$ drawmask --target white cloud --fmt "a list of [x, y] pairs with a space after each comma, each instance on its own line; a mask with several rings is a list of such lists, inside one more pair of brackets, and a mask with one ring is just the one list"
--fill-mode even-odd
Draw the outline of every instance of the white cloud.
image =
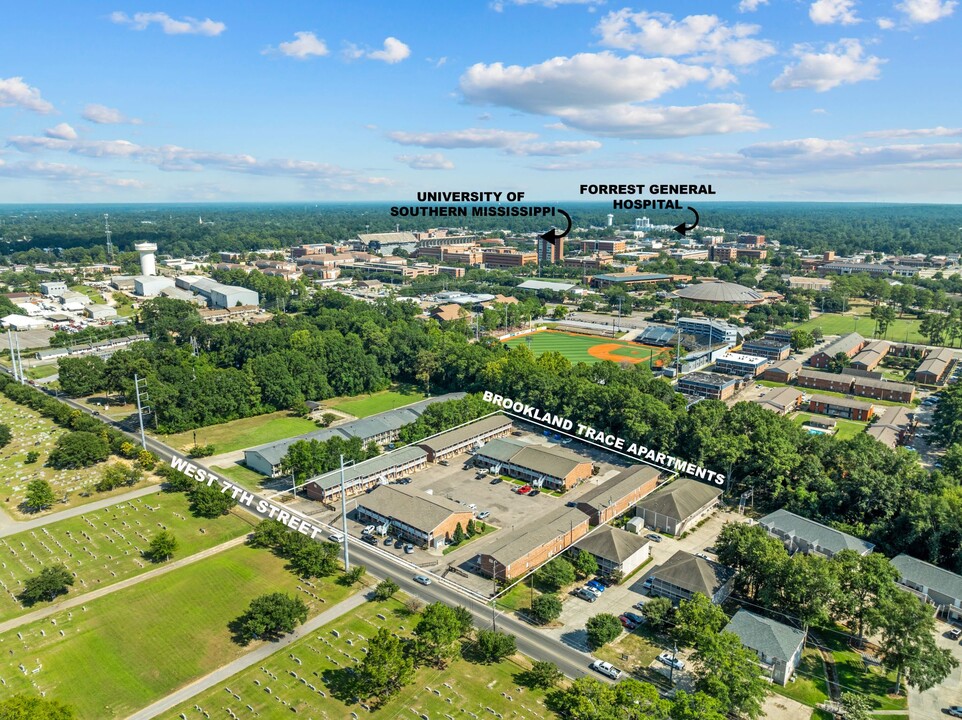
[[570, 127], [603, 136], [644, 139], [649, 138], [674, 138], [698, 135], [722, 134], [760, 130], [769, 126], [753, 116], [741, 105], [730, 103], [714, 103], [695, 106], [674, 106], [662, 107], [622, 105], [586, 110], [574, 110], [559, 114], [563, 121]]
[[409, 46], [394, 37], [389, 37], [384, 40], [382, 50], [373, 51], [366, 54], [367, 59], [383, 61], [389, 64], [395, 64], [400, 62], [409, 57], [411, 53]]
[[738, 6], [738, 11], [743, 13], [748, 12], [753, 12], [757, 10], [759, 6], [768, 4], [769, 0], [741, 0]]
[[280, 43], [276, 49], [269, 46], [261, 54], [271, 54], [276, 52], [300, 60], [305, 60], [312, 57], [320, 57], [328, 55], [329, 51], [324, 40], [317, 37], [312, 31], [299, 31], [294, 33], [295, 40]]
[[399, 155], [394, 158], [399, 162], [408, 165], [410, 168], [418, 170], [452, 170], [455, 166], [453, 162], [448, 159], [441, 153], [429, 153], [431, 154], [411, 155]]
[[904, 14], [910, 22], [922, 24], [930, 23], [951, 16], [958, 4], [957, 0], [904, 0], [894, 6]]
[[590, 6], [603, 4], [606, 0], [494, 0], [491, 4], [491, 8], [500, 13], [506, 4], [523, 6], [524, 5], [539, 5], [546, 8], [553, 9], [562, 5], [586, 5]]
[[135, 118], [130, 118], [124, 115], [120, 110], [99, 104], [87, 104], [82, 113], [82, 117], [87, 120], [99, 124], [141, 124], [142, 120]]
[[603, 147], [600, 142], [592, 140], [585, 140], [581, 141], [561, 141], [524, 144], [508, 148], [505, 151], [512, 155], [557, 157], [583, 154], [594, 151]]
[[869, 138], [901, 138], [924, 137], [962, 137], [962, 128], [948, 128], [940, 126], [933, 128], [911, 129], [893, 129], [865, 132], [863, 136]]
[[883, 30], [889, 30], [895, 27], [895, 23], [891, 18], [881, 17], [876, 19], [876, 23], [879, 28]]
[[431, 148], [442, 148], [446, 149], [463, 148], [505, 148], [536, 139], [537, 135], [533, 133], [492, 129], [469, 128], [465, 130], [417, 133], [397, 131], [387, 133], [388, 138], [399, 144]]
[[137, 12], [132, 17], [121, 11], [117, 11], [110, 14], [109, 19], [116, 24], [128, 25], [134, 30], [144, 30], [152, 24], [157, 24], [165, 34], [171, 35], [190, 34], [207, 36], [211, 37], [221, 35], [226, 29], [224, 22], [214, 21], [209, 18], [202, 20], [191, 17], [176, 19], [163, 12]]
[[73, 127], [66, 123], [61, 123], [44, 131], [45, 136], [51, 138], [67, 140], [74, 140], [78, 137], [77, 133]]
[[661, 56], [689, 56], [690, 61], [740, 65], [752, 64], [775, 53], [775, 46], [770, 42], [753, 38], [761, 28], [757, 25], [744, 23], [728, 24], [714, 15], [691, 15], [676, 21], [670, 14], [655, 12], [633, 12], [628, 8], [607, 14], [599, 23], [595, 31], [601, 36], [601, 44], [609, 47]]
[[54, 106], [42, 98], [40, 90], [25, 83], [21, 76], [6, 78], [0, 78], [0, 107], [17, 107], [42, 114], [49, 114], [54, 112]]
[[813, 113], [811, 114], [823, 115], [827, 115], [828, 113], [827, 109], [821, 108], [813, 108], [811, 112]]
[[816, 24], [837, 24], [848, 25], [860, 22], [855, 10], [855, 0], [814, 0], [809, 9], [809, 18]]
[[794, 54], [799, 60], [798, 64], [786, 66], [781, 75], [772, 82], [771, 87], [777, 91], [800, 89], [812, 89], [818, 92], [823, 92], [842, 85], [877, 79], [880, 74], [880, 65], [886, 61], [874, 56], [864, 57], [861, 43], [854, 39], [844, 39], [837, 43], [828, 45], [823, 53], [814, 52], [808, 45], [795, 45]]
[[76, 184], [86, 190], [100, 189], [90, 183], [97, 183], [104, 186], [139, 189], [146, 185], [141, 181], [128, 178], [114, 178], [79, 166], [41, 161], [24, 161], [7, 164], [0, 158], [0, 177], [47, 180]]

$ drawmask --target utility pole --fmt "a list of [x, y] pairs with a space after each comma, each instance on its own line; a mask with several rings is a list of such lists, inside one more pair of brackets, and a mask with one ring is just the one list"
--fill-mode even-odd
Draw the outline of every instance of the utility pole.
[[139, 426], [141, 441], [143, 449], [147, 449], [145, 436], [143, 416], [145, 412], [149, 412], [149, 407], [144, 407], [143, 400], [149, 400], [145, 390], [142, 394], [141, 391], [139, 381], [139, 376], [135, 373], [135, 391], [137, 402]]
[[669, 678], [670, 684], [673, 684], [673, 674], [677, 651], [677, 643], [673, 644], [672, 663], [670, 666], [670, 676]]
[[12, 329], [8, 329], [8, 340], [10, 352], [11, 366], [12, 373], [15, 381], [19, 381], [19, 375], [14, 348], [13, 339], [13, 333]]
[[26, 384], [26, 380], [22, 362], [22, 357], [18, 333], [14, 333], [16, 353], [16, 359], [18, 370], [19, 380], [21, 384]]
[[344, 464], [344, 458], [342, 453], [340, 456], [340, 478], [341, 500], [342, 522], [342, 528], [344, 552], [344, 566], [345, 572], [350, 571], [348, 532], [347, 526], [346, 505], [346, 494]]

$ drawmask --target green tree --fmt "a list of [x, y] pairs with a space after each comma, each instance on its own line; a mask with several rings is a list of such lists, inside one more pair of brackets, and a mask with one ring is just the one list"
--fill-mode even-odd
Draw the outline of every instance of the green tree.
[[133, 486], [143, 478], [143, 473], [139, 468], [129, 466], [120, 461], [106, 465], [100, 473], [100, 478], [95, 485], [95, 489], [99, 492], [106, 492], [122, 486]]
[[815, 341], [811, 333], [805, 330], [794, 330], [791, 334], [791, 338], [790, 342], [793, 351], [798, 352], [815, 346]]
[[726, 716], [719, 701], [703, 692], [687, 693], [683, 690], [678, 690], [672, 699], [670, 712], [669, 716], [671, 720], [725, 720]]
[[451, 540], [451, 544], [457, 545], [463, 542], [465, 538], [465, 534], [460, 522], [458, 522], [453, 533]]
[[89, 355], [78, 357], [66, 357], [58, 360], [58, 381], [63, 392], [72, 397], [92, 395], [96, 392], [105, 388], [105, 361], [97, 355]]
[[0, 701], [0, 720], [75, 720], [76, 716], [72, 708], [58, 701], [30, 695], [19, 693]]
[[603, 613], [590, 617], [586, 624], [587, 640], [589, 648], [595, 650], [614, 640], [619, 637], [622, 631], [622, 626], [620, 621], [616, 616], [607, 613]]
[[536, 577], [538, 582], [543, 586], [552, 591], [557, 591], [575, 582], [576, 578], [575, 570], [571, 563], [566, 559], [561, 557], [556, 557], [548, 562], [537, 571]]
[[870, 317], [876, 321], [876, 336], [885, 337], [889, 326], [896, 318], [896, 312], [893, 306], [882, 304], [872, 306], [870, 313]]
[[296, 627], [307, 619], [308, 610], [304, 602], [298, 598], [279, 592], [261, 596], [252, 600], [247, 611], [237, 619], [237, 634], [241, 642], [245, 644], [255, 639], [275, 640], [285, 633], [291, 633]]
[[725, 711], [754, 719], [760, 717], [764, 699], [768, 692], [768, 683], [759, 675], [757, 654], [744, 646], [736, 635], [727, 631], [714, 636], [711, 642], [698, 649], [695, 655], [694, 677], [696, 689], [709, 695], [719, 701]]
[[226, 515], [237, 502], [228, 494], [223, 492], [217, 487], [196, 483], [189, 494], [190, 500], [190, 510], [196, 516], [208, 518], [214, 518]]
[[331, 576], [337, 571], [339, 566], [338, 559], [340, 545], [332, 542], [315, 542], [302, 535], [292, 536], [305, 538], [308, 542], [302, 542], [290, 556], [291, 567], [299, 576], [307, 578]]
[[354, 686], [360, 697], [376, 698], [379, 704], [398, 692], [414, 678], [414, 660], [406, 654], [403, 642], [386, 628], [379, 628], [376, 634], [367, 643], [368, 651], [355, 669], [355, 681]]
[[465, 531], [468, 538], [473, 536], [477, 533], [477, 529], [476, 524], [474, 518], [468, 520]]
[[844, 716], [846, 720], [872, 720], [871, 710], [873, 706], [871, 700], [863, 694], [851, 692], [843, 692], [840, 697], [841, 704], [844, 709]]
[[547, 661], [534, 661], [530, 670], [527, 671], [525, 680], [526, 684], [533, 688], [549, 689], [557, 686], [565, 676], [554, 663]]
[[755, 599], [765, 581], [775, 576], [776, 572], [789, 558], [782, 542], [768, 535], [767, 531], [760, 525], [751, 525], [729, 522], [724, 525], [715, 543], [718, 558], [721, 563], [737, 570], [736, 583], [739, 589], [751, 598]]
[[534, 619], [541, 624], [545, 624], [553, 621], [559, 617], [562, 611], [562, 603], [556, 594], [548, 593], [536, 597], [531, 603], [530, 612]]
[[569, 555], [569, 560], [575, 569], [576, 573], [582, 577], [587, 577], [598, 573], [598, 565], [594, 556], [583, 549], [577, 549]]
[[376, 601], [385, 601], [394, 596], [394, 594], [398, 592], [400, 588], [396, 582], [390, 578], [386, 578], [380, 582], [379, 582], [372, 593], [372, 599]]
[[559, 320], [563, 320], [567, 316], [568, 312], [568, 308], [563, 305], [558, 304], [553, 310], [552, 314], [553, 318]]
[[437, 667], [443, 669], [447, 663], [457, 652], [457, 642], [461, 636], [461, 624], [457, 616], [452, 608], [440, 602], [428, 604], [424, 610], [414, 631], [418, 656], [433, 663]]
[[663, 597], [655, 597], [644, 604], [642, 614], [650, 628], [656, 632], [662, 632], [672, 621], [675, 611], [670, 600]]
[[83, 431], [73, 431], [60, 436], [48, 457], [48, 464], [57, 469], [77, 469], [91, 466], [108, 458], [110, 452], [108, 444], [102, 437], [91, 432]]
[[671, 635], [681, 646], [700, 648], [727, 625], [729, 619], [726, 613], [702, 593], [695, 593], [690, 600], [682, 600], [679, 605], [674, 615], [674, 625], [671, 631]]
[[4, 424], [0, 424], [0, 448], [6, 447], [12, 439], [12, 433], [10, 429], [9, 425]]
[[264, 519], [256, 526], [250, 536], [248, 537], [247, 544], [253, 547], [264, 548], [273, 548], [279, 545], [282, 538], [286, 535], [288, 531], [285, 525], [274, 519]]
[[51, 601], [58, 596], [67, 592], [69, 586], [74, 585], [74, 578], [70, 571], [62, 564], [43, 567], [38, 574], [27, 579], [24, 583], [24, 588], [19, 597], [22, 603], [28, 606], [43, 601]]
[[483, 663], [494, 663], [499, 662], [514, 654], [517, 650], [515, 636], [492, 630], [482, 629], [478, 631], [474, 648], [474, 654]]
[[806, 627], [815, 624], [823, 624], [829, 622], [829, 606], [838, 593], [838, 578], [829, 560], [818, 556], [801, 553], [797, 553], [777, 567], [774, 574], [764, 586], [760, 595], [763, 604], [773, 609], [792, 614], [799, 618]]
[[474, 619], [470, 611], [466, 608], [462, 606], [458, 606], [454, 608], [454, 614], [459, 627], [459, 633], [461, 637], [466, 637], [473, 631]]
[[898, 572], [886, 557], [880, 553], [873, 553], [863, 556], [852, 550], [845, 549], [835, 555], [831, 565], [837, 580], [838, 591], [830, 596], [833, 614], [838, 619], [847, 621], [856, 631], [860, 647], [866, 632], [873, 632], [883, 621], [882, 604], [894, 592], [899, 593], [894, 584], [898, 578]]
[[29, 482], [26, 489], [24, 503], [25, 507], [34, 511], [42, 511], [52, 506], [56, 499], [49, 481], [39, 478]]
[[177, 548], [178, 544], [176, 539], [170, 531], [166, 530], [161, 530], [154, 535], [149, 543], [146, 555], [154, 562], [160, 562], [169, 560]]
[[900, 694], [902, 679], [921, 693], [944, 680], [959, 663], [948, 649], [938, 647], [935, 640], [935, 620], [931, 609], [915, 596], [905, 592], [892, 592], [884, 601], [881, 608], [882, 621], [881, 656], [883, 666], [896, 672], [895, 694]]
[[593, 677], [586, 676], [577, 679], [566, 689], [557, 689], [550, 693], [547, 706], [561, 717], [570, 720], [649, 720], [667, 718], [670, 707], [669, 701], [661, 699], [657, 690], [653, 685], [633, 679], [625, 679], [614, 685], [603, 682]]
[[39, 459], [39, 452], [33, 450], [26, 452], [25, 461], [26, 464], [31, 464], [35, 462]]
[[342, 574], [345, 585], [352, 586], [361, 581], [366, 571], [366, 567], [359, 565], [355, 565], [349, 570]]

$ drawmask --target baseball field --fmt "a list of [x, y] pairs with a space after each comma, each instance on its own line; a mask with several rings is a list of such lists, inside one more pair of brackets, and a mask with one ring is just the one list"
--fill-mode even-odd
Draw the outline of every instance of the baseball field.
[[665, 354], [666, 349], [599, 337], [554, 331], [542, 331], [509, 339], [506, 343], [509, 347], [528, 346], [535, 355], [551, 351], [559, 352], [573, 363], [583, 362], [592, 363], [602, 360], [633, 363], [648, 362], [650, 356], [656, 364], [660, 355]]

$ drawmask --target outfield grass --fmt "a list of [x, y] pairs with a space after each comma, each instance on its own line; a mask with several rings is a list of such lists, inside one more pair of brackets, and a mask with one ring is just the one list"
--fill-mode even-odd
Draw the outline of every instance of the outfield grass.
[[183, 558], [249, 532], [253, 526], [241, 516], [233, 513], [214, 520], [193, 517], [189, 513], [187, 499], [182, 493], [142, 497], [101, 510], [51, 524], [42, 529], [26, 531], [0, 539], [0, 553], [5, 565], [0, 574], [5, 590], [0, 596], [0, 622], [35, 608], [23, 608], [15, 597], [21, 592], [23, 582], [45, 566], [61, 563], [78, 576], [67, 597], [89, 592], [161, 566], [143, 558], [141, 552], [147, 548], [149, 539], [163, 527], [173, 534], [179, 544], [173, 559]]
[[579, 335], [554, 331], [542, 331], [510, 339], [505, 344], [512, 348], [526, 345], [537, 356], [550, 351], [558, 352], [573, 363], [583, 362], [594, 363], [604, 358], [590, 354], [589, 349], [608, 345], [613, 359], [619, 358], [639, 362], [647, 362], [650, 356], [654, 360], [667, 351], [663, 348], [652, 347], [636, 343], [628, 343], [608, 338]]
[[[847, 420], [836, 418], [836, 431], [833, 435], [840, 440], [846, 440], [856, 436], [864, 432], [868, 423]], [[802, 425], [813, 417], [822, 419], [826, 416], [814, 415], [807, 413], [796, 413], [792, 419], [798, 425]]]
[[[292, 437], [317, 430], [318, 426], [311, 420], [291, 414], [287, 411], [279, 411], [273, 413], [235, 420], [230, 422], [196, 429], [196, 441], [198, 445], [214, 445], [216, 454], [236, 451], [258, 445]], [[188, 431], [161, 437], [164, 442], [176, 448], [186, 449], [193, 446], [195, 431]]]
[[351, 398], [333, 399], [325, 402], [325, 406], [361, 418], [405, 406], [427, 398], [424, 394], [411, 387], [403, 386], [397, 388]]
[[[323, 605], [296, 589], [302, 582], [284, 568], [284, 561], [267, 551], [241, 546], [88, 603], [84, 609], [78, 608], [21, 627], [22, 641], [14, 631], [0, 635], [3, 651], [0, 674], [7, 681], [3, 692], [38, 691], [74, 706], [80, 718], [94, 720], [122, 717], [153, 702], [194, 679], [208, 673], [259, 646], [242, 647], [232, 641], [228, 624], [244, 612], [253, 598], [272, 592], [287, 592], [306, 601], [313, 616]], [[332, 603], [344, 598], [350, 590], [332, 581], [319, 582], [314, 592]], [[27, 667], [27, 675], [17, 668], [20, 663]]]
[[[83, 494], [85, 486], [92, 487], [99, 479], [104, 464], [75, 470], [58, 470], [44, 465], [57, 440], [66, 431], [33, 410], [15, 403], [4, 396], [0, 396], [0, 423], [8, 425], [12, 433], [12, 441], [0, 450], [0, 500], [7, 511], [13, 516], [19, 518], [37, 516], [22, 513], [19, 508], [24, 499], [27, 485], [31, 480], [42, 479], [50, 483], [58, 500], [47, 512], [54, 512], [128, 492], [132, 488], [124, 487], [110, 492]], [[31, 463], [26, 463], [26, 454], [32, 451], [38, 452], [38, 459]], [[156, 480], [151, 474], [135, 488]], [[117, 461], [117, 457], [112, 457], [109, 462]], [[66, 503], [59, 502], [66, 495]]]
[[462, 659], [452, 661], [443, 672], [424, 666], [416, 672], [414, 680], [378, 709], [368, 713], [358, 705], [335, 699], [331, 686], [361, 657], [364, 642], [384, 626], [403, 636], [409, 635], [417, 621], [397, 600], [382, 603], [369, 603], [271, 656], [266, 660], [159, 716], [165, 720], [178, 720], [182, 712], [189, 718], [204, 717], [193, 708], [198, 705], [213, 718], [228, 717], [227, 707], [241, 718], [274, 718], [307, 717], [317, 720], [343, 720], [355, 712], [361, 717], [376, 720], [392, 718], [469, 718], [468, 711], [473, 711], [476, 717], [495, 718], [487, 708], [507, 718], [547, 719], [556, 717], [544, 708], [544, 691], [520, 688], [519, 675], [530, 666], [526, 658], [518, 656], [504, 662], [488, 665], [473, 664]]
[[[787, 326], [793, 329], [801, 329], [811, 331], [817, 328], [821, 329], [823, 335], [844, 335], [856, 331], [864, 337], [873, 337], [876, 322], [867, 316], [869, 308], [860, 308], [859, 312], [837, 313], [826, 313], [801, 323]], [[921, 321], [916, 318], [898, 318], [888, 326], [884, 339], [896, 342], [927, 343], [926, 339], [918, 332]]]
[[814, 707], [818, 704], [829, 700], [828, 689], [820, 654], [815, 648], [806, 648], [803, 652], [802, 660], [793, 676], [794, 680], [784, 687], [776, 683], [771, 684], [771, 689], [778, 694], [795, 700], [810, 707]]

